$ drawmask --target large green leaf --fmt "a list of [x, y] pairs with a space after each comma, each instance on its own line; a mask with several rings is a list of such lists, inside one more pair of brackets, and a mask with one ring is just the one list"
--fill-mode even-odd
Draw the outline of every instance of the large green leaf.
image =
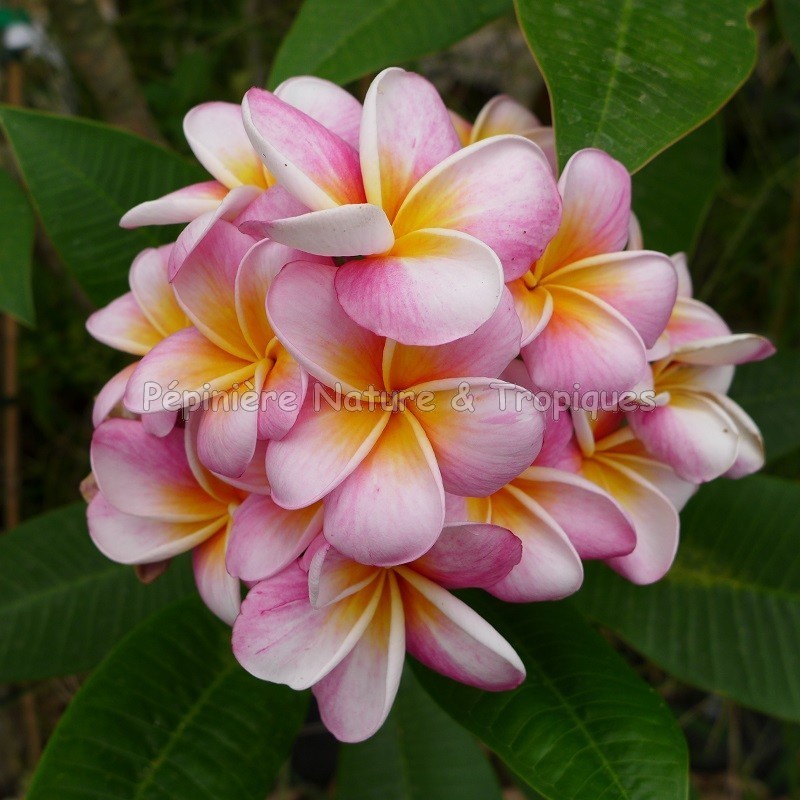
[[274, 86], [289, 77], [302, 74], [314, 74], [342, 84], [387, 66], [410, 60], [447, 47], [510, 10], [512, 6], [511, 0], [403, 0], [306, 0], [276, 57], [270, 76], [270, 85]]
[[524, 33], [550, 89], [559, 158], [562, 164], [577, 149], [596, 146], [613, 154], [633, 172], [666, 147], [713, 115], [743, 83], [755, 63], [756, 36], [746, 23], [747, 13], [759, 0], [672, 0], [668, 3], [643, 0], [516, 0], [517, 12]]
[[28, 800], [83, 800], [97, 798], [144, 800], [264, 800], [303, 720], [308, 696], [281, 686], [260, 681], [246, 673], [231, 655], [230, 630], [205, 609], [198, 598], [187, 598], [169, 607], [137, 627], [99, 667], [75, 697], [46, 748], [28, 795]]
[[713, 119], [667, 149], [641, 170], [633, 178], [633, 206], [643, 230], [645, 248], [670, 254], [680, 251], [691, 252], [722, 175], [722, 130], [717, 120]]
[[501, 789], [486, 757], [471, 735], [458, 725], [433, 702], [419, 685], [410, 670], [406, 669], [392, 712], [381, 730], [369, 740], [355, 745], [346, 745], [341, 748], [335, 800], [484, 800], [501, 800]]
[[426, 689], [443, 708], [496, 752], [531, 787], [550, 800], [652, 800], [659, 797], [680, 800], [687, 797], [688, 769], [686, 746], [678, 726], [661, 698], [631, 670], [619, 654], [566, 603], [543, 603], [528, 605], [512, 605], [471, 593], [469, 602], [507, 637], [524, 661], [528, 675], [522, 686], [512, 692], [490, 693], [467, 687], [420, 667], [416, 671]]
[[730, 394], [749, 413], [761, 430], [765, 442], [767, 461], [771, 462], [800, 448], [800, 351], [787, 350], [779, 352], [765, 361], [741, 366], [737, 368]]
[[682, 514], [682, 540], [676, 563], [664, 579], [652, 586], [634, 587], [598, 564], [588, 571], [585, 583], [577, 598], [585, 613], [617, 632], [627, 642], [683, 681], [733, 697], [739, 702], [778, 716], [800, 720], [800, 561], [797, 556], [800, 539], [800, 484], [756, 475], [740, 481], [720, 481], [702, 488]]
[[0, 109], [0, 122], [10, 142], [17, 162], [47, 233], [68, 268], [96, 304], [103, 304], [125, 291], [128, 268], [138, 251], [174, 239], [175, 229], [150, 228], [127, 231], [118, 228], [119, 218], [132, 206], [203, 178], [203, 172], [175, 154], [119, 129], [86, 120], [4, 107]]
[[78, 504], [45, 514], [29, 521], [0, 537], [0, 682], [41, 678], [77, 672], [92, 668], [128, 630], [156, 610], [191, 591], [193, 584], [189, 563], [178, 559], [160, 579], [147, 586], [140, 583], [131, 568], [110, 561], [97, 551], [86, 530], [84, 504]]
[[35, 228], [34, 218], [25, 194], [6, 171], [0, 169], [0, 223], [3, 233], [0, 243], [0, 311], [7, 313], [27, 324], [32, 325], [34, 321], [34, 309], [31, 282], [31, 262]]

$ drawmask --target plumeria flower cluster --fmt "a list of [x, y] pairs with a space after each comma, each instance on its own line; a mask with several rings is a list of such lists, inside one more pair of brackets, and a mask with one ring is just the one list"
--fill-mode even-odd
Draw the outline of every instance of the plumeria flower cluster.
[[130, 291], [89, 318], [92, 336], [138, 358], [104, 386], [95, 401], [88, 514], [90, 534], [101, 552], [153, 579], [178, 555], [191, 550], [198, 591], [211, 610], [232, 626], [232, 649], [243, 667], [262, 679], [314, 690], [325, 725], [342, 741], [360, 741], [378, 730], [392, 706], [406, 653], [455, 680], [496, 692], [521, 684], [526, 668], [509, 643], [451, 590], [472, 586], [511, 603], [560, 599], [581, 587], [584, 559], [599, 559], [636, 584], [657, 581], [670, 567], [678, 545], [678, 511], [699, 484], [723, 475], [737, 478], [761, 467], [764, 449], [756, 426], [726, 394], [735, 365], [769, 356], [773, 347], [758, 335], [734, 335], [711, 308], [694, 299], [684, 258], [645, 250], [630, 205], [630, 177], [622, 165], [598, 149], [580, 150], [557, 176], [552, 131], [507, 96], [493, 98], [472, 125], [449, 111], [432, 85], [419, 75], [391, 67], [375, 77], [362, 104], [336, 85], [311, 77], [294, 78], [271, 92], [251, 88], [241, 105], [209, 103], [191, 110], [185, 120], [186, 140], [212, 179], [136, 206], [123, 217], [123, 226], [185, 223], [175, 244], [141, 253], [130, 269]]

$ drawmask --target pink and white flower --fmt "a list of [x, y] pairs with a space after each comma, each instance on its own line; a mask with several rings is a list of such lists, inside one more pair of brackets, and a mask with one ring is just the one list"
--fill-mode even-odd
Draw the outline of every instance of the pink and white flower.
[[321, 537], [300, 562], [250, 589], [233, 630], [233, 651], [240, 663], [256, 677], [300, 689], [312, 687], [325, 725], [342, 741], [353, 742], [368, 738], [380, 728], [389, 713], [397, 691], [406, 651], [430, 668], [469, 685], [495, 691], [513, 689], [525, 679], [525, 667], [506, 639], [446, 588], [471, 586], [503, 576], [520, 558], [520, 543], [511, 533], [492, 525], [447, 526], [435, 546], [415, 562], [387, 569], [362, 565], [343, 556]]

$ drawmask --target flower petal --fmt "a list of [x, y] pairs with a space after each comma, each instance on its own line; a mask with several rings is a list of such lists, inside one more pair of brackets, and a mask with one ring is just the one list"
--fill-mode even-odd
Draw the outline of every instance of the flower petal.
[[241, 606], [241, 588], [239, 580], [229, 574], [226, 568], [225, 554], [230, 531], [226, 528], [210, 538], [194, 549], [192, 556], [195, 581], [201, 598], [208, 608], [228, 625], [233, 625]]
[[287, 510], [280, 507], [268, 496], [254, 494], [247, 497], [234, 514], [227, 551], [226, 562], [229, 574], [248, 582], [259, 581], [277, 574], [298, 558], [322, 529], [322, 507], [319, 503], [300, 510]]
[[329, 544], [323, 535], [310, 546], [302, 561], [308, 561], [309, 598], [313, 606], [319, 608], [335, 603], [359, 591], [383, 574], [383, 570], [374, 566], [361, 564], [340, 553]]
[[276, 184], [260, 194], [239, 213], [233, 221], [238, 226], [240, 231], [259, 240], [265, 238], [267, 234], [264, 229], [266, 224], [275, 220], [281, 220], [307, 213], [309, 208], [297, 199], [284, 187]]
[[116, 407], [121, 405], [128, 382], [138, 363], [134, 362], [126, 367], [115, 375], [107, 382], [96, 396], [92, 412], [92, 423], [94, 427], [98, 426], [113, 412]]
[[242, 106], [244, 125], [253, 146], [277, 182], [313, 211], [350, 203], [364, 203], [365, 199], [357, 153], [350, 145], [323, 125], [269, 92], [254, 87], [246, 93]]
[[558, 229], [561, 204], [554, 178], [541, 150], [528, 140], [517, 136], [501, 136], [478, 142], [455, 153], [424, 176], [408, 194], [393, 223], [395, 234], [399, 238], [414, 231], [431, 228], [457, 230], [475, 237], [491, 247], [502, 263], [506, 281], [522, 277], [541, 254]]
[[491, 626], [468, 606], [431, 581], [407, 567], [397, 568], [406, 619], [407, 650], [416, 658], [428, 667], [463, 683], [492, 691], [508, 690], [517, 687], [525, 678], [525, 667], [509, 643]]
[[306, 397], [308, 385], [308, 373], [281, 347], [277, 354], [277, 359], [268, 373], [261, 399], [262, 403], [259, 413], [258, 426], [258, 437], [264, 439], [279, 439], [286, 435], [296, 421]]
[[[486, 496], [498, 490], [533, 462], [541, 446], [544, 428], [543, 416], [529, 399], [518, 403], [517, 397], [526, 390], [498, 380], [464, 379], [460, 383], [451, 380], [425, 384], [418, 387], [417, 401], [408, 406], [421, 425], [434, 450], [446, 491], [466, 496]], [[433, 394], [430, 402], [421, 394], [425, 389]]]
[[756, 424], [737, 403], [723, 395], [716, 395], [714, 399], [735, 423], [739, 436], [736, 460], [731, 468], [723, 476], [730, 478], [740, 478], [758, 471], [765, 465], [765, 454], [764, 441]]
[[339, 552], [363, 564], [386, 566], [407, 562], [420, 556], [432, 546], [440, 534], [444, 521], [444, 494], [435, 456], [419, 425], [410, 413], [401, 412], [391, 414], [390, 420], [372, 449], [355, 470], [325, 498], [325, 537]]
[[776, 352], [774, 345], [767, 338], [753, 334], [732, 334], [730, 335], [707, 339], [681, 345], [673, 350], [672, 358], [683, 363], [702, 365], [738, 365], [768, 358]]
[[542, 127], [538, 118], [520, 103], [508, 95], [502, 94], [493, 97], [483, 106], [474, 123], [471, 140], [476, 141], [499, 135], [510, 134], [524, 135], [532, 129]]
[[86, 322], [87, 330], [93, 338], [115, 349], [135, 355], [144, 355], [163, 338], [160, 332], [153, 326], [140, 307], [132, 293], [128, 292], [114, 300], [106, 306], [90, 315]]
[[168, 277], [168, 263], [172, 245], [150, 248], [141, 252], [134, 260], [130, 268], [129, 279], [132, 292], [142, 312], [163, 337], [167, 336], [189, 325], [189, 321], [178, 303]]
[[335, 284], [338, 299], [347, 314], [358, 324], [379, 334], [407, 344], [434, 345], [446, 343], [473, 333], [492, 316], [503, 293], [502, 266], [493, 251], [477, 239], [457, 231], [430, 230], [412, 232], [398, 240], [389, 255], [372, 257], [346, 263], [336, 271]]
[[367, 201], [383, 208], [391, 222], [409, 191], [429, 170], [459, 149], [460, 143], [447, 110], [434, 86], [422, 76], [394, 67], [383, 70], [372, 82], [365, 96], [360, 136], [360, 159]]
[[119, 223], [122, 228], [130, 229], [150, 225], [162, 225], [187, 223], [207, 212], [213, 212], [228, 193], [228, 187], [217, 181], [209, 181], [191, 185], [165, 195], [159, 198], [138, 204], [124, 214]]
[[509, 282], [507, 286], [514, 300], [516, 310], [522, 326], [521, 346], [528, 344], [539, 335], [548, 323], [553, 313], [553, 300], [551, 295], [544, 286], [538, 285], [532, 289], [528, 288], [522, 279]]
[[266, 184], [262, 165], [248, 138], [243, 125], [241, 108], [236, 104], [221, 102], [208, 102], [192, 108], [186, 115], [183, 122], [184, 134], [198, 161], [221, 183], [230, 189], [243, 185], [251, 185], [265, 188]]

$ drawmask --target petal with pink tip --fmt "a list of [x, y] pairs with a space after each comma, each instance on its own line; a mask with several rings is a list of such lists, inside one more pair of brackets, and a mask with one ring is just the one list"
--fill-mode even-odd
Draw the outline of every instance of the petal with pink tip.
[[574, 593], [580, 588], [583, 578], [583, 568], [580, 558], [565, 532], [553, 518], [525, 492], [511, 484], [491, 497], [491, 519], [493, 523], [507, 528], [520, 539], [522, 548], [521, 560], [507, 575], [489, 588], [490, 593], [508, 602], [534, 602], [560, 599]]
[[390, 254], [348, 262], [336, 271], [335, 284], [338, 299], [347, 314], [358, 324], [378, 334], [406, 344], [439, 345], [472, 334], [491, 317], [498, 305], [503, 291], [503, 276], [501, 264], [492, 250], [480, 241], [462, 232], [430, 229], [413, 232], [397, 240]]
[[365, 199], [357, 152], [342, 139], [323, 125], [269, 92], [254, 87], [246, 93], [242, 106], [244, 125], [252, 144], [275, 179], [300, 201], [313, 210], [320, 210], [350, 203], [364, 203]]
[[128, 382], [138, 363], [134, 362], [112, 377], [102, 388], [95, 399], [92, 411], [92, 423], [94, 427], [99, 426], [114, 410], [117, 406], [121, 406], [122, 401]]
[[147, 433], [154, 436], [163, 437], [172, 431], [176, 424], [178, 413], [174, 411], [157, 411], [147, 414], [143, 414], [141, 418], [142, 425]]
[[370, 451], [389, 420], [389, 414], [381, 410], [349, 410], [344, 404], [339, 408], [326, 400], [312, 387], [294, 425], [282, 439], [271, 441], [267, 449], [266, 464], [273, 497], [278, 504], [286, 508], [300, 508], [311, 504], [324, 497], [352, 473]]
[[382, 580], [332, 606], [315, 609], [308, 600], [308, 577], [296, 562], [277, 575], [259, 583], [251, 589], [241, 606], [241, 613], [234, 624], [232, 644], [235, 657], [248, 672], [263, 680], [286, 684], [295, 689], [305, 689], [315, 684], [339, 664], [354, 647], [363, 634], [374, 614], [383, 588]]
[[508, 288], [514, 300], [516, 310], [522, 326], [521, 345], [523, 347], [535, 339], [547, 325], [553, 313], [553, 301], [552, 296], [543, 286], [539, 285], [532, 289], [528, 288], [522, 279], [507, 283]]
[[476, 118], [473, 130], [473, 142], [493, 136], [508, 134], [526, 135], [531, 129], [542, 127], [538, 118], [520, 103], [508, 95], [500, 94], [489, 100], [483, 107]]
[[275, 95], [285, 102], [303, 112], [327, 128], [353, 147], [358, 149], [358, 145], [362, 106], [351, 94], [332, 82], [312, 76], [299, 76], [287, 79], [275, 89]]
[[504, 290], [500, 303], [492, 316], [471, 335], [437, 347], [426, 347], [400, 344], [391, 340], [387, 342], [384, 354], [384, 379], [386, 386], [396, 389], [408, 388], [425, 382], [467, 375], [494, 378], [518, 355], [520, 346], [520, 326], [510, 293]]
[[662, 492], [626, 465], [608, 456], [599, 456], [585, 462], [582, 471], [584, 476], [596, 483], [619, 502], [633, 521], [637, 536], [637, 544], [633, 552], [628, 555], [609, 559], [608, 565], [632, 582], [641, 585], [652, 583], [662, 578], [672, 564], [677, 550], [679, 537], [679, 517], [674, 507]]
[[129, 411], [140, 414], [166, 410], [175, 411], [182, 407], [183, 397], [169, 392], [192, 392], [201, 394], [226, 389], [236, 382], [242, 382], [253, 377], [255, 370], [253, 363], [232, 355], [211, 342], [194, 328], [186, 328], [161, 341], [138, 364], [127, 385], [124, 402]]
[[384, 342], [378, 336], [360, 327], [344, 313], [337, 299], [334, 283], [338, 271], [333, 267], [302, 261], [292, 263], [275, 278], [267, 299], [267, 312], [271, 326], [281, 343], [309, 373], [331, 387], [341, 383], [345, 391], [354, 389], [363, 390], [371, 386], [377, 388], [382, 386], [381, 368]]
[[[486, 496], [498, 490], [530, 465], [540, 450], [544, 428], [544, 416], [529, 402], [517, 402], [517, 397], [526, 390], [498, 380], [466, 379], [460, 382], [451, 380], [425, 384], [418, 387], [418, 400], [408, 406], [421, 425], [434, 450], [446, 491], [465, 496]], [[421, 393], [427, 390], [434, 396], [428, 401]]]
[[168, 263], [172, 245], [156, 248], [151, 248], [141, 252], [134, 260], [130, 268], [129, 279], [132, 292], [144, 314], [164, 338], [190, 324], [178, 303], [168, 277]]
[[406, 619], [407, 650], [426, 666], [463, 683], [492, 691], [508, 690], [517, 687], [525, 678], [525, 667], [509, 643], [479, 615], [444, 589], [408, 567], [397, 568]]
[[582, 559], [601, 559], [630, 554], [636, 545], [636, 536], [632, 523], [616, 501], [589, 481], [577, 475], [554, 469], [542, 467], [531, 467], [513, 482], [514, 487], [526, 493], [554, 519], [566, 534]]
[[217, 181], [208, 181], [185, 187], [156, 199], [140, 203], [124, 214], [119, 223], [122, 228], [131, 229], [144, 226], [188, 223], [206, 212], [213, 212], [228, 193], [228, 187]]
[[215, 519], [225, 512], [225, 508], [199, 485], [191, 470], [185, 453], [183, 431], [176, 430], [164, 438], [152, 437], [145, 432], [140, 422], [132, 420], [112, 419], [105, 422], [95, 430], [91, 445], [92, 469], [99, 487], [108, 502], [123, 513], [150, 517], [172, 522], [195, 522]]
[[363, 564], [386, 566], [403, 563], [420, 556], [432, 546], [441, 532], [444, 521], [444, 492], [434, 453], [419, 425], [410, 413], [392, 413], [390, 420], [368, 455], [325, 499], [325, 537], [339, 552]]
[[717, 403], [698, 392], [672, 391], [668, 404], [652, 409], [643, 409], [628, 414], [628, 420], [637, 437], [652, 455], [670, 465], [680, 477], [693, 483], [702, 483], [718, 477], [726, 472], [735, 463], [738, 443], [737, 429], [734, 422]]
[[217, 616], [229, 625], [233, 625], [238, 614], [241, 603], [241, 588], [239, 580], [229, 574], [226, 568], [225, 552], [229, 535], [228, 529], [224, 529], [195, 548], [192, 555], [193, 568], [196, 585], [201, 598], [208, 608]]
[[183, 122], [184, 134], [198, 161], [220, 182], [230, 189], [243, 185], [266, 187], [262, 165], [249, 140], [243, 125], [241, 108], [236, 104], [221, 102], [208, 102], [192, 108], [186, 115]]
[[270, 497], [262, 495], [249, 495], [234, 513], [226, 557], [227, 570], [234, 576], [248, 582], [259, 581], [277, 574], [298, 558], [322, 529], [322, 508], [320, 504], [297, 510], [286, 510], [277, 505]]
[[692, 298], [679, 295], [677, 299], [668, 323], [667, 329], [670, 345], [672, 349], [701, 340], [725, 337], [731, 334], [730, 328], [720, 316], [706, 304]]
[[128, 292], [92, 314], [86, 321], [87, 330], [93, 338], [115, 349], [135, 355], [145, 355], [163, 338], [161, 334], [151, 323], [143, 312], [132, 293]]
[[96, 547], [107, 557], [119, 563], [130, 564], [156, 563], [190, 550], [210, 537], [225, 524], [225, 516], [214, 519], [191, 522], [172, 522], [124, 513], [110, 504], [103, 494], [99, 493], [92, 500], [87, 509], [87, 520], [89, 532]]
[[368, 738], [380, 728], [386, 719], [396, 696], [405, 659], [405, 623], [402, 600], [395, 576], [390, 573], [386, 579], [380, 601], [373, 617], [359, 641], [341, 663], [313, 687], [323, 723], [341, 742], [358, 742]]
[[432, 548], [412, 563], [411, 568], [443, 587], [450, 589], [473, 587], [488, 587], [505, 577], [522, 558], [522, 545], [519, 539], [507, 529], [497, 525], [463, 522], [446, 525]]
[[270, 239], [312, 254], [326, 256], [352, 256], [380, 254], [389, 250], [394, 242], [394, 234], [390, 223], [383, 210], [375, 205], [366, 203], [346, 205], [264, 223], [261, 229]]
[[240, 502], [241, 496], [234, 487], [231, 479], [216, 475], [203, 465], [198, 456], [198, 435], [204, 412], [200, 409], [195, 409], [185, 415], [184, 442], [187, 460], [190, 468], [198, 484], [212, 497], [228, 510]]
[[685, 363], [710, 366], [719, 365], [739, 365], [768, 358], [775, 353], [775, 348], [769, 340], [764, 337], [753, 334], [733, 334], [724, 336], [684, 344], [673, 350], [672, 357], [676, 360]]
[[434, 86], [422, 76], [394, 67], [383, 70], [372, 82], [365, 97], [361, 127], [359, 150], [367, 201], [383, 208], [391, 222], [395, 215], [412, 187], [431, 169], [459, 149], [460, 143], [448, 111]]
[[288, 353], [285, 349], [280, 348], [275, 362], [269, 371], [262, 395], [258, 421], [258, 437], [264, 439], [279, 439], [286, 435], [296, 421], [306, 397], [308, 385], [308, 374]]
[[737, 403], [723, 395], [715, 395], [714, 399], [735, 423], [739, 436], [736, 460], [732, 466], [723, 476], [730, 478], [740, 478], [758, 471], [765, 465], [765, 451], [763, 438], [756, 424]]
[[270, 491], [266, 476], [265, 462], [267, 445], [266, 441], [258, 440], [253, 458], [243, 474], [235, 478], [225, 476], [215, 475], [222, 483], [243, 491], [249, 494], [268, 495]]
[[646, 347], [652, 347], [667, 325], [675, 302], [677, 290], [677, 277], [671, 260], [663, 254], [647, 251], [627, 251], [619, 253], [588, 258], [566, 266], [542, 281], [542, 286], [556, 285], [582, 291], [604, 301], [627, 319], [640, 335]]
[[374, 566], [361, 564], [340, 553], [322, 536], [309, 549], [303, 560], [308, 562], [309, 599], [314, 607], [319, 608], [336, 603], [346, 597], [360, 591], [383, 574], [383, 570]]
[[542, 151], [528, 140], [517, 136], [501, 136], [478, 142], [459, 151], [427, 173], [408, 194], [393, 223], [395, 234], [398, 238], [417, 230], [430, 229], [457, 230], [475, 237], [492, 248], [502, 262], [506, 281], [522, 277], [541, 254], [558, 229], [561, 204], [554, 179]]
[[583, 292], [559, 286], [547, 287], [553, 298], [553, 312], [548, 324], [537, 337], [522, 349], [522, 356], [535, 384], [548, 392], [558, 390], [571, 393], [577, 383], [582, 393], [593, 391], [624, 391], [632, 388], [644, 374], [647, 367], [644, 344], [632, 325], [618, 312], [602, 301]]
[[631, 193], [631, 179], [625, 167], [603, 151], [584, 148], [570, 158], [561, 175], [558, 186], [563, 202], [563, 210], [560, 228], [537, 265], [537, 271], [544, 277], [561, 267], [587, 257], [621, 251], [625, 246], [629, 233]]
[[308, 207], [298, 200], [284, 187], [276, 184], [263, 192], [245, 208], [241, 212], [233, 221], [239, 228], [244, 233], [260, 240], [266, 237], [265, 225], [270, 222], [300, 215], [309, 212]]

